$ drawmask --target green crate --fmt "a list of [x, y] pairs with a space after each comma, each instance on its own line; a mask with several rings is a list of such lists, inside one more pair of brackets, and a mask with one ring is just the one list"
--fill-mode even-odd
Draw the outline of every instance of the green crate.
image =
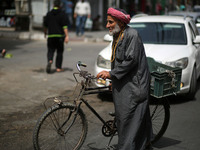
[[179, 91], [180, 91], [181, 77], [182, 73], [182, 69], [180, 68], [174, 68], [160, 63], [155, 61], [153, 58], [149, 57], [147, 57], [149, 67], [151, 74], [151, 85], [150, 94], [155, 97], [157, 98], [161, 98], [167, 96], [173, 95]]

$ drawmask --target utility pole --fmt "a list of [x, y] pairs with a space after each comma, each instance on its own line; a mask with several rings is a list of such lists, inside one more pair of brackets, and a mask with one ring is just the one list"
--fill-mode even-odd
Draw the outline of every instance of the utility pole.
[[32, 0], [30, 0], [28, 1], [29, 11], [29, 38], [30, 40], [33, 32], [33, 28], [32, 24], [33, 20], [32, 7], [32, 3], [31, 5]]

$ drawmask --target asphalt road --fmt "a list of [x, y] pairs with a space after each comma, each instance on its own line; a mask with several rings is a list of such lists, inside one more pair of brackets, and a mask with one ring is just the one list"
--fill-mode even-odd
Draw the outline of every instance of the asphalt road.
[[[65, 71], [61, 73], [46, 74], [45, 70], [46, 64], [46, 41], [35, 41], [8, 39], [0, 39], [1, 48], [6, 48], [8, 52], [13, 54], [13, 57], [9, 59], [4, 59], [0, 58], [0, 150], [33, 150], [32, 139], [32, 133], [37, 120], [44, 110], [44, 108], [42, 104], [46, 98], [58, 96], [60, 95], [65, 96], [71, 94], [75, 84], [72, 73], [76, 71], [76, 62], [80, 60], [88, 65], [87, 70], [93, 72], [94, 63], [97, 56], [98, 52], [108, 44], [101, 42], [97, 43], [71, 42], [65, 46], [64, 60], [63, 65]], [[179, 99], [170, 99], [169, 101], [171, 105], [171, 116], [169, 126], [163, 137], [154, 145], [154, 149], [169, 150], [198, 150], [200, 146], [200, 118], [199, 120], [200, 112], [200, 97], [199, 86], [195, 100], [190, 101]], [[103, 150], [108, 142], [109, 139], [104, 137], [101, 133], [102, 124], [99, 120], [95, 118], [93, 114], [89, 113], [88, 109], [84, 109], [89, 123], [89, 127], [87, 139], [84, 144], [82, 150]], [[110, 120], [108, 113], [113, 110], [113, 105], [110, 96], [99, 97], [96, 94], [88, 97], [90, 103], [106, 120]], [[198, 87], [200, 84], [198, 80]]]
[[[65, 46], [65, 51], [64, 56], [63, 67], [65, 71], [61, 73], [46, 74], [45, 69], [47, 60], [46, 59], [46, 41], [33, 41], [25, 40], [21, 41], [13, 39], [0, 39], [0, 43], [1, 47], [6, 48], [9, 53], [13, 54], [12, 59], [0, 58], [0, 121], [1, 119], [0, 138], [1, 150], [29, 150], [33, 149], [32, 142], [32, 132], [37, 120], [44, 110], [42, 103], [47, 98], [62, 95], [67, 95], [74, 87], [76, 83], [73, 77], [72, 73], [76, 71], [76, 64], [79, 60], [87, 64], [89, 66], [85, 69], [93, 73], [94, 62], [99, 51], [109, 43], [94, 43], [72, 42]], [[101, 110], [105, 115], [107, 111], [103, 111], [104, 104], [99, 100], [95, 99], [90, 101]], [[106, 106], [113, 105], [110, 101]], [[87, 117], [93, 117], [90, 113]], [[52, 67], [53, 71], [55, 70], [54, 65]], [[101, 124], [97, 119], [97, 124]], [[109, 107], [107, 114], [111, 108]], [[97, 97], [96, 95], [91, 97]], [[101, 133], [101, 129], [98, 129]]]

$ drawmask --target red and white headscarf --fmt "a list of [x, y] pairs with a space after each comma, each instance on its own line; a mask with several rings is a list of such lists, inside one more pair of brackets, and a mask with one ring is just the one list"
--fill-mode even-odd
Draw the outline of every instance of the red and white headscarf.
[[126, 24], [128, 24], [129, 23], [131, 19], [129, 14], [126, 14], [124, 10], [121, 9], [117, 10], [119, 9], [109, 8], [107, 12], [107, 15], [110, 15], [125, 23]]

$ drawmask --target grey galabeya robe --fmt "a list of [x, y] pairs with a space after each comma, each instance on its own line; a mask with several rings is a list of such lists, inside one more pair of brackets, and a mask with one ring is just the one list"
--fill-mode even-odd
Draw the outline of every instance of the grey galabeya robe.
[[150, 77], [150, 73], [148, 67], [146, 56], [143, 44], [140, 37], [137, 32], [137, 31], [127, 26], [124, 31], [123, 38], [120, 38], [116, 48], [115, 60], [111, 64], [111, 69], [110, 73], [112, 81], [112, 85], [113, 99], [115, 107], [115, 112], [117, 121], [118, 137], [119, 135], [118, 146], [117, 150], [143, 150], [149, 142], [152, 131], [150, 115], [149, 110], [149, 99]]

